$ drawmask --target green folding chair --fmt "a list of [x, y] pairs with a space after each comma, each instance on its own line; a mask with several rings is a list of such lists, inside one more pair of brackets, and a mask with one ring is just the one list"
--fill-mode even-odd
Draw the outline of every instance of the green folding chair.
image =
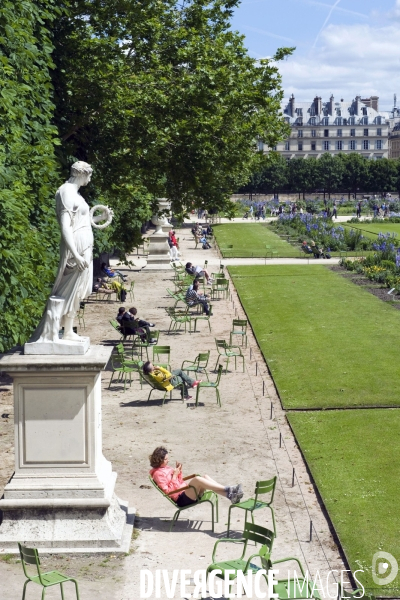
[[243, 367], [243, 373], [245, 369], [244, 357], [241, 350], [240, 346], [234, 346], [228, 345], [226, 341], [224, 340], [215, 339], [218, 355], [217, 361], [214, 370], [216, 370], [219, 362], [222, 357], [226, 360], [226, 368], [225, 373], [227, 373], [230, 358], [234, 358], [235, 362], [235, 370], [237, 367], [237, 360], [238, 358], [242, 359]]
[[[251, 572], [255, 574], [262, 569], [268, 570], [269, 566], [267, 562], [274, 542], [274, 534], [266, 528], [250, 523], [246, 523], [241, 539], [223, 538], [217, 541], [214, 546], [212, 557], [212, 564], [208, 566], [206, 573], [207, 579], [211, 572], [215, 571], [215, 576], [225, 580], [225, 571], [231, 571], [226, 577], [233, 581], [237, 578], [238, 570], [245, 575]], [[216, 555], [218, 547], [222, 543], [226, 543], [243, 544], [243, 550], [241, 555], [237, 558], [232, 559], [219, 562], [216, 562]], [[257, 544], [261, 544], [260, 550], [252, 554], [247, 558], [245, 558], [249, 541]], [[255, 558], [260, 558], [261, 562], [261, 566], [257, 565], [253, 562]]]
[[110, 389], [113, 379], [115, 374], [118, 373], [117, 382], [124, 380], [124, 393], [126, 390], [126, 383], [129, 375], [129, 385], [131, 386], [133, 372], [138, 372], [138, 368], [135, 366], [130, 366], [124, 362], [124, 358], [121, 358], [121, 355], [117, 350], [116, 353], [113, 352], [111, 356], [111, 362], [112, 372], [108, 388]]
[[[73, 582], [75, 586], [76, 598], [79, 600], [79, 593], [77, 580], [73, 578], [62, 574], [57, 571], [51, 571], [44, 573], [41, 571], [39, 555], [37, 549], [33, 548], [29, 548], [19, 543], [18, 544], [22, 565], [24, 573], [27, 578], [24, 585], [23, 590], [22, 600], [25, 600], [26, 589], [29, 582], [35, 583], [43, 587], [41, 599], [44, 600], [45, 594], [47, 588], [56, 585], [60, 585], [61, 594], [62, 600], [64, 600], [64, 593], [63, 584], [69, 581]], [[32, 575], [28, 572], [29, 566], [27, 565], [34, 565], [34, 571], [36, 574]]]
[[163, 407], [168, 393], [170, 394], [170, 400], [172, 400], [172, 392], [176, 389], [180, 389], [181, 399], [184, 403], [184, 391], [183, 384], [179, 384], [169, 391], [164, 388], [161, 384], [153, 379], [147, 374], [145, 374], [142, 370], [138, 372], [143, 380], [143, 382], [149, 384], [151, 388], [150, 392], [148, 396], [147, 403], [150, 399], [151, 395], [154, 390], [164, 392], [162, 403]]
[[127, 358], [125, 355], [125, 351], [124, 347], [122, 343], [115, 345], [115, 349], [120, 360], [121, 365], [125, 366], [133, 370], [138, 372], [139, 376], [139, 380], [142, 388], [143, 384], [142, 380], [140, 377], [139, 371], [143, 366], [143, 361], [139, 359]]
[[245, 342], [245, 346], [247, 349], [247, 331], [248, 321], [244, 319], [245, 320], [239, 319], [234, 319], [233, 322], [233, 328], [231, 332], [230, 333], [230, 345], [232, 345], [232, 339], [233, 335], [240, 336], [242, 340], [242, 345], [243, 347], [243, 342]]
[[181, 370], [187, 373], [194, 373], [197, 381], [198, 378], [198, 374], [205, 375], [209, 381], [209, 377], [206, 368], [207, 368], [210, 356], [210, 351], [198, 354], [194, 361], [186, 360], [182, 361]]
[[[229, 538], [230, 528], [231, 510], [237, 508], [245, 510], [245, 524], [247, 521], [248, 512], [249, 513], [254, 524], [254, 517], [253, 515], [254, 511], [264, 508], [268, 508], [271, 512], [274, 536], [276, 537], [276, 525], [274, 511], [272, 505], [277, 479], [275, 475], [272, 479], [264, 481], [257, 481], [254, 493], [256, 497], [230, 505], [228, 512], [228, 517], [227, 534]], [[265, 494], [268, 494], [268, 500], [260, 500], [259, 497]]]
[[197, 385], [196, 390], [196, 398], [195, 405], [197, 408], [201, 389], [208, 388], [215, 389], [216, 393], [217, 403], [219, 407], [221, 407], [221, 403], [219, 389], [219, 385], [221, 377], [222, 369], [222, 365], [219, 365], [217, 376], [215, 382], [206, 381], [202, 381]]
[[[199, 498], [194, 487], [189, 485], [171, 492], [167, 494], [161, 490], [151, 476], [149, 474], [149, 478], [155, 489], [159, 491], [167, 500], [173, 504], [176, 509], [177, 509], [171, 522], [170, 531], [171, 531], [179, 517], [181, 512], [187, 509], [195, 507], [206, 502], [211, 505], [212, 526], [212, 530], [214, 533], [214, 522], [218, 522], [218, 496], [215, 492], [208, 490]], [[194, 504], [183, 507], [178, 507], [174, 500], [169, 496], [172, 494], [176, 494], [177, 492], [184, 491], [190, 487], [195, 490], [198, 501]], [[197, 475], [193, 474], [183, 478], [183, 482], [189, 480]]]

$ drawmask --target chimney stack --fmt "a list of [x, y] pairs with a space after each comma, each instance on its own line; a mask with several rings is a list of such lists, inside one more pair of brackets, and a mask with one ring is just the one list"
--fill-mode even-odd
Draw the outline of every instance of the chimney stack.
[[333, 93], [330, 98], [329, 107], [329, 114], [330, 116], [334, 116], [334, 98]]
[[322, 111], [322, 101], [321, 97], [316, 96], [314, 99], [314, 107], [315, 115], [319, 117]]
[[293, 92], [292, 95], [289, 100], [290, 111], [290, 115], [293, 117], [295, 117], [295, 98]]

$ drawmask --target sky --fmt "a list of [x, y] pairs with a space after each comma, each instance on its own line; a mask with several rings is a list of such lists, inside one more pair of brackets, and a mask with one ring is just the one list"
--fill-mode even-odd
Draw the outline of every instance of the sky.
[[245, 43], [250, 55], [256, 58], [272, 57], [278, 47], [289, 46], [297, 47], [292, 56], [279, 63], [286, 101], [293, 92], [297, 101], [310, 101], [318, 94], [324, 102], [333, 94], [336, 100], [350, 101], [357, 95], [364, 97], [379, 95], [379, 109], [390, 110], [393, 106], [393, 94], [397, 94], [397, 106], [400, 107], [400, 0], [242, 0], [232, 19], [232, 28], [245, 36]]

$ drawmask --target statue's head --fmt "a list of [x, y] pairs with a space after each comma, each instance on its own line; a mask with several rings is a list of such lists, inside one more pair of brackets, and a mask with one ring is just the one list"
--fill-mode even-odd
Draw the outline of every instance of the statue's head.
[[83, 185], [87, 184], [90, 180], [92, 172], [93, 171], [91, 167], [88, 163], [81, 161], [76, 161], [71, 167], [71, 178], [78, 178], [82, 180], [86, 180]]

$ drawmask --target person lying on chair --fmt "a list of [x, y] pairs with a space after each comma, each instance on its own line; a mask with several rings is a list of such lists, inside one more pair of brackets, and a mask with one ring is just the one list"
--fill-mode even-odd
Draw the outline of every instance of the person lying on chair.
[[170, 498], [180, 507], [188, 506], [197, 502], [197, 498], [202, 496], [206, 490], [210, 490], [229, 499], [234, 504], [239, 502], [243, 496], [241, 484], [233, 486], [225, 486], [217, 482], [207, 475], [201, 476], [197, 475], [190, 479], [183, 481], [182, 470], [182, 463], [176, 462], [176, 469], [168, 465], [169, 460], [167, 448], [163, 447], [157, 447], [149, 457], [151, 466], [150, 475], [158, 486], [164, 493], [168, 494], [177, 489], [177, 494], [170, 494]]
[[188, 388], [195, 388], [200, 382], [200, 380], [194, 380], [187, 376], [181, 369], [177, 369], [170, 372], [166, 369], [160, 366], [154, 366], [150, 361], [146, 361], [143, 366], [143, 372], [162, 386], [165, 390], [170, 391], [179, 385], [183, 385], [184, 396], [186, 400], [192, 398], [188, 394]]

